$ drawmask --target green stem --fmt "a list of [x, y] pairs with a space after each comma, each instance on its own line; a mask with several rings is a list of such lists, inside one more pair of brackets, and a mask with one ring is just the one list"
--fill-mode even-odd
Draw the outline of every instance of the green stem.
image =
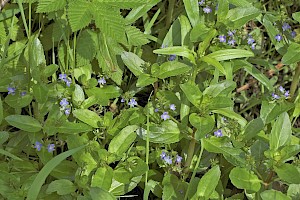
[[[200, 140], [201, 146], [201, 147], [198, 159], [195, 167], [193, 171], [192, 177], [191, 178], [190, 183], [194, 181], [193, 180], [195, 177], [197, 169], [199, 166], [200, 162], [203, 152], [204, 149], [203, 144], [203, 139]], [[190, 189], [191, 184], [189, 184], [185, 195], [184, 200], [187, 200], [189, 191]]]
[[171, 25], [173, 16], [173, 14], [175, 4], [175, 0], [169, 0], [169, 4], [168, 9], [166, 20], [166, 27], [168, 30]]
[[20, 10], [22, 19], [26, 33], [29, 39], [29, 33], [27, 24], [24, 12], [23, 6], [21, 0], [17, 0], [18, 5]]
[[290, 96], [293, 97], [297, 89], [298, 83], [299, 83], [300, 69], [300, 62], [299, 62], [294, 75], [293, 78], [291, 85], [290, 92]]
[[192, 138], [190, 142], [188, 151], [187, 158], [185, 162], [185, 164], [183, 172], [186, 174], [189, 172], [189, 168], [191, 164], [194, 154], [195, 147], [196, 143], [196, 140], [194, 138], [194, 134], [193, 132]]
[[28, 19], [29, 18], [28, 23], [29, 25], [28, 36], [30, 39], [31, 33], [31, 22], [32, 8], [32, 4], [31, 0], [29, 0], [29, 15]]

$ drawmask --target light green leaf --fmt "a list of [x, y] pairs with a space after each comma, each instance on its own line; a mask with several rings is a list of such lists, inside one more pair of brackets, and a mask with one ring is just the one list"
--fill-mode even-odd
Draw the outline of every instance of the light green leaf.
[[141, 74], [138, 78], [136, 85], [138, 87], [144, 87], [148, 85], [152, 84], [158, 80], [159, 79], [155, 78], [148, 74]]
[[189, 20], [191, 23], [194, 28], [197, 24], [199, 20], [199, 9], [198, 0], [183, 0], [186, 12], [188, 16]]
[[293, 18], [300, 23], [300, 12], [294, 12], [292, 15]]
[[42, 104], [46, 102], [48, 98], [48, 94], [49, 90], [45, 84], [41, 83], [37, 84], [36, 84], [32, 86], [33, 93], [37, 101], [38, 102]]
[[215, 59], [211, 57], [207, 56], [204, 56], [200, 59], [205, 62], [206, 62], [206, 63], [211, 65], [217, 68], [222, 74], [226, 75], [226, 73], [224, 67]]
[[41, 123], [40, 125], [39, 121], [32, 117], [23, 115], [10, 115], [5, 118], [5, 119], [9, 124], [22, 130], [29, 132], [39, 132], [42, 128]]
[[195, 64], [195, 59], [194, 55], [195, 53], [187, 48], [188, 47], [182, 46], [175, 46], [171, 47], [168, 47], [160, 49], [157, 49], [153, 51], [153, 52], [157, 54], [170, 55], [175, 55], [184, 57], [189, 59], [190, 61], [191, 62]]
[[65, 179], [61, 179], [59, 180], [55, 180], [51, 182], [48, 186], [47, 190], [46, 191], [47, 194], [50, 194], [54, 192], [57, 192], [58, 195], [66, 195], [76, 191], [76, 186], [69, 180]]
[[260, 195], [262, 199], [263, 200], [276, 200], [274, 199], [278, 200], [276, 199], [281, 200], [292, 200], [292, 199], [281, 192], [276, 190], [270, 189], [272, 190], [265, 190], [264, 192], [260, 193]]
[[288, 115], [285, 111], [284, 113], [280, 114], [278, 118], [272, 128], [270, 136], [270, 149], [272, 150], [276, 150], [280, 147], [285, 145], [289, 143], [291, 139], [292, 132], [291, 127], [291, 123]]
[[80, 86], [81, 85], [75, 84], [75, 89], [72, 94], [72, 101], [75, 106], [78, 106], [82, 104], [82, 103], [85, 99], [84, 91], [83, 90]]
[[116, 200], [116, 199], [112, 194], [105, 190], [101, 188], [97, 187], [93, 187], [90, 189], [90, 193], [92, 200]]
[[252, 57], [254, 56], [253, 52], [241, 49], [227, 49], [225, 50], [219, 50], [209, 54], [207, 56], [214, 59], [218, 61], [221, 61], [233, 59], [247, 57]]
[[144, 73], [145, 73], [143, 68], [140, 66], [142, 66], [146, 63], [144, 61], [135, 54], [130, 52], [123, 52], [121, 55], [121, 57], [124, 63], [128, 68], [135, 76], [139, 76]]
[[261, 109], [260, 114], [260, 116], [264, 122], [266, 124], [270, 123], [273, 120], [278, 116], [284, 112], [286, 112], [294, 107], [294, 104], [289, 102], [278, 102], [280, 103], [274, 102], [262, 101]]
[[201, 138], [205, 137], [205, 135], [212, 131], [215, 125], [215, 122], [212, 117], [208, 115], [209, 116], [198, 116], [197, 114], [193, 113], [189, 116], [189, 120], [192, 125], [196, 128], [197, 128], [197, 130], [195, 134], [195, 138], [196, 140], [200, 140]]
[[73, 111], [73, 115], [78, 119], [87, 124], [95, 128], [99, 128], [101, 125], [103, 120], [101, 119], [99, 115], [92, 111], [87, 109], [77, 109]]
[[222, 108], [222, 109], [213, 110], [212, 112], [220, 114], [232, 119], [237, 120], [237, 121], [242, 127], [246, 126], [247, 122], [243, 117], [231, 110], [226, 108]]
[[61, 125], [58, 127], [54, 127], [52, 128], [56, 128], [57, 132], [59, 133], [74, 134], [87, 132], [92, 131], [92, 127], [86, 124], [82, 123], [75, 123], [66, 121]]
[[22, 159], [16, 156], [9, 152], [2, 149], [0, 149], [0, 154], [10, 157], [16, 160], [23, 161]]
[[37, 9], [37, 13], [47, 12], [51, 12], [56, 11], [63, 9], [66, 5], [66, 0], [58, 0], [60, 1], [54, 0], [39, 0], [38, 6]]
[[293, 42], [289, 45], [289, 46], [286, 53], [283, 55], [282, 59], [282, 63], [286, 65], [288, 65], [299, 62], [300, 60], [299, 53], [300, 55], [300, 44]]
[[206, 95], [214, 97], [221, 96], [221, 95], [230, 96], [231, 92], [235, 89], [236, 85], [237, 84], [233, 81], [227, 80], [214, 84], [212, 84], [203, 91], [203, 95]]
[[64, 160], [68, 157], [72, 155], [85, 147], [86, 146], [81, 146], [74, 149], [72, 149], [60, 154], [53, 158], [43, 167], [34, 180], [28, 191], [27, 198], [27, 200], [36, 200], [40, 191], [41, 188], [45, 181], [47, 177], [54, 168], [58, 165]]
[[248, 193], [252, 193], [257, 192], [260, 190], [261, 186], [261, 180], [259, 180], [257, 176], [252, 172], [251, 173], [248, 169], [239, 167], [236, 167], [232, 169], [229, 175], [229, 177], [233, 185], [240, 189], [244, 189], [247, 190]]
[[93, 176], [91, 182], [91, 187], [95, 187], [102, 188], [106, 190], [109, 190], [111, 186], [113, 175], [113, 169], [111, 167], [107, 166], [102, 166], [104, 167], [99, 167], [96, 172]]
[[249, 140], [254, 137], [264, 128], [264, 124], [261, 118], [258, 118], [254, 119], [248, 123], [244, 129], [243, 137], [243, 141], [245, 141]]
[[189, 66], [183, 63], [175, 61], [168, 61], [170, 62], [166, 62], [159, 66], [157, 66], [157, 69], [153, 69], [153, 71], [152, 75], [161, 79], [164, 79], [172, 76], [176, 76], [181, 75], [187, 72], [192, 69], [191, 66]]
[[239, 28], [249, 21], [257, 17], [261, 12], [260, 10], [252, 6], [247, 6], [249, 7], [240, 7], [234, 8], [229, 10], [226, 18], [231, 22], [228, 24], [231, 28], [235, 29]]
[[22, 108], [28, 106], [31, 102], [33, 98], [31, 94], [27, 94], [24, 96], [22, 96], [18, 94], [14, 95], [7, 95], [4, 100], [10, 107], [15, 108]]
[[68, 16], [69, 22], [73, 32], [77, 31], [85, 27], [89, 24], [92, 19], [91, 8], [93, 6], [90, 2], [83, 0], [75, 0], [77, 1], [72, 1], [72, 2], [68, 4]]
[[274, 166], [275, 171], [277, 175], [278, 175], [280, 179], [289, 183], [296, 184], [300, 184], [300, 178], [299, 180], [300, 174], [300, 168], [291, 164], [285, 163], [283, 163], [283, 164], [277, 167], [278, 166]]
[[209, 199], [210, 196], [214, 191], [219, 181], [221, 174], [221, 172], [219, 167], [218, 165], [213, 167], [209, 170], [209, 171], [205, 173], [203, 177], [200, 180], [197, 189], [197, 196], [201, 198], [200, 199], [204, 198], [205, 199]]
[[202, 93], [197, 85], [194, 83], [186, 82], [188, 83], [180, 84], [180, 87], [182, 91], [183, 91], [189, 101], [194, 105], [199, 108], [200, 106], [201, 101]]

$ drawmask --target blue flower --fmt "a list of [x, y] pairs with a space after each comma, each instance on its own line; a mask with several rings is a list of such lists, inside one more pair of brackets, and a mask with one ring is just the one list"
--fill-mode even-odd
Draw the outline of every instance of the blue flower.
[[102, 85], [106, 84], [106, 81], [104, 77], [103, 77], [99, 79], [98, 82], [101, 86]]
[[160, 110], [157, 108], [155, 108], [154, 112], [158, 112]]
[[164, 159], [166, 156], [166, 154], [163, 150], [162, 153], [160, 155], [161, 159]]
[[288, 98], [290, 96], [289, 91], [288, 89], [284, 94], [285, 97]]
[[63, 81], [65, 81], [67, 79], [67, 75], [65, 74], [59, 74], [59, 79]]
[[169, 117], [168, 112], [163, 112], [162, 116], [161, 114], [161, 119], [166, 120], [170, 118], [170, 115]]
[[53, 144], [49, 144], [47, 147], [48, 152], [53, 152], [55, 149], [55, 145]]
[[228, 32], [228, 36], [233, 37], [236, 32], [236, 30], [231, 30], [233, 31], [229, 30]]
[[40, 142], [36, 141], [35, 144], [34, 148], [35, 148], [38, 150], [36, 151], [40, 151], [42, 147], [42, 144]]
[[175, 111], [176, 109], [176, 108], [175, 104], [172, 104], [169, 106], [171, 110]]
[[279, 43], [282, 39], [282, 38], [281, 34], [277, 34], [275, 37], [275, 38]]
[[199, 5], [203, 5], [205, 2], [205, 0], [202, 0], [198, 2]]
[[223, 43], [226, 42], [226, 36], [224, 35], [220, 35], [219, 37], [219, 41]]
[[137, 104], [136, 100], [134, 98], [130, 99], [130, 101], [128, 103], [129, 106], [132, 107], [136, 106]]
[[168, 59], [170, 61], [174, 61], [176, 59], [176, 55], [170, 55]]
[[176, 155], [176, 161], [177, 163], [181, 163], [182, 159], [182, 157], [178, 155]]
[[69, 103], [66, 98], [64, 98], [60, 101], [60, 105], [64, 108], [68, 105], [69, 105]]
[[256, 41], [251, 37], [250, 36], [247, 40], [248, 45], [249, 44], [252, 44]]
[[121, 100], [121, 103], [124, 103], [125, 101], [125, 99], [123, 97]]
[[284, 22], [282, 26], [282, 30], [285, 31], [291, 29], [291, 27], [288, 23]]
[[8, 90], [8, 94], [15, 95], [16, 88], [12, 87], [8, 87], [7, 90]]
[[170, 156], [166, 156], [165, 158], [164, 156], [164, 161], [168, 164], [172, 164], [172, 158]]
[[285, 89], [281, 86], [278, 88], [280, 92], [284, 93], [285, 91]]
[[70, 115], [71, 111], [71, 109], [70, 108], [66, 108], [64, 112], [65, 112], [65, 115]]
[[28, 93], [26, 91], [22, 91], [20, 94], [22, 97], [26, 95]]
[[228, 44], [233, 46], [234, 45], [236, 41], [234, 39], [230, 39], [229, 41], [228, 39]]
[[215, 131], [214, 134], [216, 137], [222, 137], [223, 136], [222, 131], [223, 130], [218, 129], [220, 130]]
[[68, 87], [70, 87], [70, 86], [72, 82], [73, 81], [71, 81], [68, 79], [66, 79], [65, 82]]
[[254, 44], [251, 44], [251, 49], [254, 50], [256, 45], [256, 43], [252, 43]]
[[297, 34], [295, 33], [297, 32], [293, 31], [290, 33], [292, 38], [295, 38]]
[[277, 100], [280, 99], [280, 96], [274, 93], [272, 93], [272, 97]]
[[207, 14], [212, 12], [212, 9], [210, 7], [206, 6], [207, 7], [203, 8], [203, 12]]

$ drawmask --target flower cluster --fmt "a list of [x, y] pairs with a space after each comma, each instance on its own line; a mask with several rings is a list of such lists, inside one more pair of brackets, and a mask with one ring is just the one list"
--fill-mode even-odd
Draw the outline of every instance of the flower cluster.
[[291, 37], [294, 38], [296, 37], [296, 32], [294, 31], [292, 31], [291, 30], [291, 26], [287, 23], [285, 22], [282, 24], [282, 28], [283, 32], [291, 31], [292, 32], [290, 32]]
[[214, 135], [217, 137], [222, 137], [223, 135], [222, 130], [220, 129], [216, 131], [215, 130]]
[[69, 115], [71, 113], [71, 109], [69, 103], [66, 98], [63, 98], [60, 102], [61, 109], [63, 110], [66, 115]]
[[[228, 39], [229, 37], [228, 42], [228, 44], [232, 46], [234, 46], [236, 42], [234, 38], [234, 36], [236, 32], [236, 30], [229, 30], [228, 33]], [[218, 38], [221, 43], [226, 43], [226, 35], [219, 35], [219, 36]]]
[[[162, 153], [160, 155], [161, 159], [167, 164], [171, 165], [173, 162], [172, 156], [169, 155], [168, 156], [166, 152], [162, 151]], [[181, 156], [177, 155], [176, 155], [176, 157], [174, 161], [174, 162], [178, 164], [181, 163], [181, 162], [183, 158]]]
[[[212, 12], [212, 9], [207, 5], [203, 8], [203, 12], [207, 14]], [[205, 2], [205, 0], [202, 0], [198, 2], [199, 7], [200, 6], [204, 6]]]
[[255, 41], [252, 36], [253, 35], [248, 35], [247, 42], [248, 45], [251, 45], [251, 49], [254, 50], [256, 45]]
[[106, 83], [106, 81], [104, 77], [100, 78], [98, 81], [99, 85], [105, 85]]
[[281, 85], [278, 89], [279, 90], [281, 94], [277, 95], [279, 94], [273, 93], [272, 94], [272, 98], [275, 100], [277, 100], [281, 98], [281, 96], [284, 96], [286, 100], [290, 95], [289, 92], [289, 90], [285, 90], [285, 87], [284, 89]]
[[64, 82], [65, 82], [68, 87], [70, 87], [71, 83], [72, 83], [70, 79], [68, 78], [66, 74], [59, 74], [59, 79]]
[[[137, 106], [138, 105], [135, 99], [133, 98], [132, 97], [128, 103], [129, 106], [132, 107]], [[122, 100], [121, 99], [121, 101], [122, 101]]]
[[[12, 86], [8, 86], [7, 88], [8, 92], [8, 94], [15, 95], [16, 93], [17, 88], [16, 90], [16, 88]], [[20, 94], [22, 97], [26, 95], [28, 93], [26, 91], [22, 91]]]
[[[36, 151], [40, 151], [43, 145], [41, 145], [43, 144], [39, 142], [37, 141], [36, 140], [34, 148], [38, 150]], [[49, 153], [54, 151], [55, 149], [55, 145], [53, 144], [49, 144], [47, 147], [47, 149]]]
[[[164, 121], [168, 119], [170, 119], [169, 112], [166, 111], [165, 110], [161, 116], [161, 119], [165, 120]], [[170, 104], [169, 106], [170, 110], [175, 111], [176, 109], [176, 105], [174, 104]], [[157, 108], [156, 107], [155, 112], [158, 112], [160, 110]]]

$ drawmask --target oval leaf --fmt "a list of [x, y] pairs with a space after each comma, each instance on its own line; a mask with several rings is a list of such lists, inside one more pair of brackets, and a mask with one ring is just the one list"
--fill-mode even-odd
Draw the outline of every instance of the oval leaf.
[[41, 123], [40, 125], [39, 121], [32, 117], [23, 115], [9, 115], [11, 116], [7, 116], [5, 119], [9, 124], [15, 127], [28, 132], [37, 132], [41, 130], [42, 128]]
[[238, 188], [247, 190], [248, 193], [258, 192], [261, 186], [261, 182], [256, 175], [252, 173], [245, 168], [237, 167], [236, 167], [232, 169], [229, 175], [232, 184]]

